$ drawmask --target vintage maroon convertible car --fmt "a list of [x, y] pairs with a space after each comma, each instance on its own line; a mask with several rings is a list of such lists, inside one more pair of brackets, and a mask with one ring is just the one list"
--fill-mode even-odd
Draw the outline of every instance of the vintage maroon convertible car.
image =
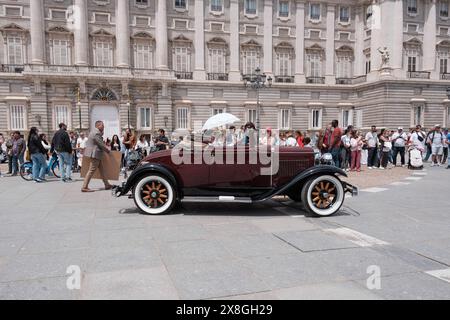
[[[201, 152], [223, 156], [223, 164], [219, 163], [210, 164], [201, 159], [201, 164], [194, 164], [194, 151], [188, 155], [193, 161], [182, 163], [174, 163], [172, 150], [161, 151], [151, 154], [141, 162], [123, 185], [114, 188], [113, 193], [116, 197], [124, 196], [130, 193], [129, 197], [134, 199], [136, 205], [142, 213], [155, 215], [169, 213], [177, 202], [199, 202], [208, 203], [217, 202], [246, 203], [250, 204], [264, 201], [278, 195], [285, 195], [297, 202], [301, 202], [308, 213], [319, 216], [329, 216], [335, 214], [342, 206], [347, 192], [353, 195], [357, 195], [359, 189], [340, 180], [338, 176], [347, 176], [344, 171], [332, 166], [316, 164], [315, 157], [313, 150], [308, 148], [294, 148], [282, 147], [276, 150], [278, 159], [267, 165], [250, 163], [251, 148], [243, 146], [234, 147], [234, 154], [223, 155], [224, 149], [218, 149], [207, 146]], [[237, 161], [238, 153], [241, 158], [243, 153], [245, 157], [245, 163]], [[261, 169], [272, 170], [271, 174], [261, 174]], [[274, 155], [273, 150], [267, 149], [267, 156]], [[225, 159], [232, 160], [230, 165]], [[183, 150], [182, 154], [190, 151]]]

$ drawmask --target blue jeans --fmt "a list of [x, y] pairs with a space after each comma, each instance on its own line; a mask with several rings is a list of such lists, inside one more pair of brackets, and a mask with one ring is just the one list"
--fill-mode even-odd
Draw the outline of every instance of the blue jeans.
[[20, 155], [13, 155], [11, 156], [12, 168], [12, 173], [14, 174], [18, 174], [20, 167], [24, 162], [24, 155], [22, 154], [18, 154]]
[[67, 152], [58, 152], [58, 157], [60, 168], [61, 178], [62, 180], [71, 178], [72, 164], [72, 155]]
[[331, 152], [330, 152], [333, 158], [334, 164], [336, 167], [340, 168], [340, 148], [335, 148], [331, 149]]
[[32, 170], [33, 180], [41, 179], [41, 180], [45, 178], [46, 168], [47, 170], [47, 165], [46, 160], [44, 155], [40, 153], [35, 153], [37, 154], [31, 154], [31, 158], [33, 165]]

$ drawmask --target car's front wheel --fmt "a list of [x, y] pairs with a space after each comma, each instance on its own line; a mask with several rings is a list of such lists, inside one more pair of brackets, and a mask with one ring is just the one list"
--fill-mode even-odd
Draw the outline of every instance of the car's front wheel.
[[302, 191], [302, 202], [307, 212], [316, 216], [330, 216], [338, 212], [342, 206], [345, 198], [342, 182], [336, 177], [331, 175], [324, 175], [313, 178], [306, 183]]
[[176, 202], [176, 192], [174, 187], [165, 176], [154, 174], [156, 175], [146, 176], [139, 179], [134, 189], [133, 195], [135, 203], [138, 208], [143, 214], [156, 215], [166, 214], [172, 210]]

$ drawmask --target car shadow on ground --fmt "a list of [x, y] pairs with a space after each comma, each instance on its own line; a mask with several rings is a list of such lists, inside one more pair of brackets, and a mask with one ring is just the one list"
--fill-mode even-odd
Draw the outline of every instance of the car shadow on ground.
[[[253, 204], [219, 203], [186, 203], [178, 205], [168, 216], [175, 216], [179, 215], [192, 216], [230, 216], [235, 217], [239, 216], [246, 217], [273, 217], [298, 216], [303, 216], [307, 218], [322, 218], [310, 215], [304, 210], [302, 204], [291, 201], [274, 200], [270, 200], [263, 203]], [[352, 209], [344, 205], [339, 212], [334, 215], [334, 217], [345, 216], [359, 216], [359, 213]], [[125, 215], [138, 215], [142, 213], [135, 207], [120, 210], [118, 214]]]

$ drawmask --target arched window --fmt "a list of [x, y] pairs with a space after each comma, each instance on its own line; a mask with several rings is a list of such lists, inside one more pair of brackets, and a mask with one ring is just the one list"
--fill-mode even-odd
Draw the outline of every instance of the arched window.
[[113, 91], [112, 91], [108, 88], [98, 88], [94, 93], [92, 97], [92, 100], [99, 101], [114, 101], [118, 100], [117, 97]]

